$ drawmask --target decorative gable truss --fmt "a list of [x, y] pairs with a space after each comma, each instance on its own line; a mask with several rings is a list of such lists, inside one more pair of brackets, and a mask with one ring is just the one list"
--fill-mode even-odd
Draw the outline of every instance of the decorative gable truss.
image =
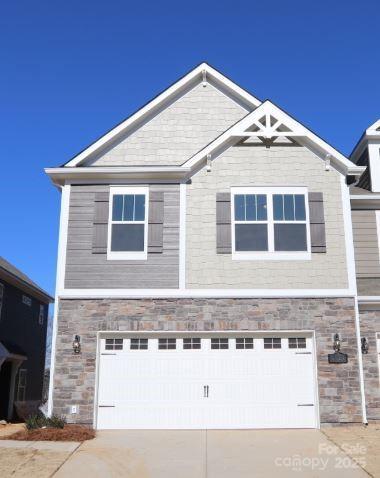
[[257, 138], [261, 141], [268, 147], [276, 142], [277, 138], [288, 138], [301, 137], [305, 134], [299, 129], [292, 129], [283, 124], [281, 120], [276, 119], [270, 112], [266, 112], [260, 119], [253, 121], [253, 125], [245, 131], [234, 133], [238, 138]]
[[271, 102], [267, 100], [255, 110], [229, 129], [182, 165], [191, 169], [198, 167], [202, 162], [207, 161], [209, 169], [211, 166], [211, 161], [226, 149], [239, 142], [247, 140], [248, 138], [260, 141], [268, 148], [280, 140], [287, 140], [294, 141], [308, 148], [325, 161], [326, 169], [328, 169], [332, 166], [344, 175], [360, 176], [365, 169], [364, 167], [354, 165], [350, 160], [311, 131], [295, 120], [289, 115]]

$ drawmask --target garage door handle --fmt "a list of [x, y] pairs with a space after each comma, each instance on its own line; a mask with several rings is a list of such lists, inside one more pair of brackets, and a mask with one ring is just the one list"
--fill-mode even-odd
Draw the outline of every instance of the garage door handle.
[[204, 398], [208, 398], [209, 394], [209, 387], [210, 386], [206, 385], [204, 387]]
[[311, 407], [315, 405], [313, 404], [299, 404], [296, 406], [302, 407], [300, 406], [305, 407]]
[[99, 405], [99, 408], [115, 408], [115, 405]]

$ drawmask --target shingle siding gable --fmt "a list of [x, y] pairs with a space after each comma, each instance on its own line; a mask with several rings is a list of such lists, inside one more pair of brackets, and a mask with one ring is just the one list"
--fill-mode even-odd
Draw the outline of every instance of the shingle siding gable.
[[248, 111], [215, 87], [209, 83], [205, 86], [199, 84], [179, 98], [147, 122], [125, 137], [86, 165], [106, 166], [147, 165], [180, 165], [202, 148], [247, 114]]

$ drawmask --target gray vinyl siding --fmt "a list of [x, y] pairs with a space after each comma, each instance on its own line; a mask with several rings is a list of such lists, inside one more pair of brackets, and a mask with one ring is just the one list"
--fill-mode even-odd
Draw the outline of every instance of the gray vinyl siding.
[[95, 206], [95, 193], [108, 191], [109, 186], [104, 185], [75, 185], [71, 187], [66, 265], [65, 288], [103, 288], [107, 289], [124, 288], [178, 288], [179, 260], [179, 185], [158, 185], [150, 185], [150, 191], [164, 192], [163, 254], [148, 254], [148, 259], [144, 261], [107, 260], [107, 254], [93, 254], [92, 249], [93, 226]]
[[373, 277], [369, 278], [367, 277], [363, 278], [359, 277], [357, 279], [357, 283], [358, 295], [361, 296], [379, 296], [380, 294], [380, 277]]
[[372, 210], [353, 210], [352, 213], [353, 233], [355, 253], [356, 268], [357, 278], [373, 278], [380, 277], [379, 248], [376, 221], [376, 211]]
[[361, 188], [366, 189], [371, 192], [371, 176], [370, 169], [368, 152], [368, 148], [366, 147], [357, 162], [357, 165], [362, 166], [367, 166], [367, 168], [360, 178], [358, 183], [357, 186]]

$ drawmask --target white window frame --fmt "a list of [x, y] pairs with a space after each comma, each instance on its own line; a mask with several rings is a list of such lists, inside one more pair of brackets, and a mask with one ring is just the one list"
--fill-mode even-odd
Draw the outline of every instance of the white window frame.
[[[231, 219], [232, 260], [311, 260], [310, 222], [309, 217], [308, 190], [306, 187], [297, 187], [235, 187], [231, 188]], [[235, 223], [254, 224], [268, 224], [268, 251], [235, 251]], [[274, 223], [291, 224], [306, 224], [306, 231], [307, 251], [274, 251]], [[275, 221], [273, 217], [273, 194], [302, 194], [305, 198], [305, 209], [306, 217], [305, 221]], [[259, 221], [235, 221], [235, 195], [240, 195], [242, 194], [261, 194], [267, 196], [267, 220]]]
[[42, 304], [40, 304], [39, 307], [39, 314], [38, 323], [39, 325], [43, 325], [44, 323], [45, 310], [45, 306]]
[[[109, 207], [108, 226], [107, 251], [107, 260], [147, 260], [148, 230], [149, 204], [149, 187], [129, 187], [110, 187]], [[112, 251], [111, 246], [112, 224], [144, 224], [144, 251]], [[115, 195], [145, 195], [145, 221], [112, 221], [113, 197]]]
[[[25, 401], [26, 390], [27, 384], [27, 369], [23, 368], [22, 368], [18, 370], [18, 375], [17, 392], [16, 397], [17, 401]], [[25, 383], [21, 383], [21, 377], [23, 377]]]

